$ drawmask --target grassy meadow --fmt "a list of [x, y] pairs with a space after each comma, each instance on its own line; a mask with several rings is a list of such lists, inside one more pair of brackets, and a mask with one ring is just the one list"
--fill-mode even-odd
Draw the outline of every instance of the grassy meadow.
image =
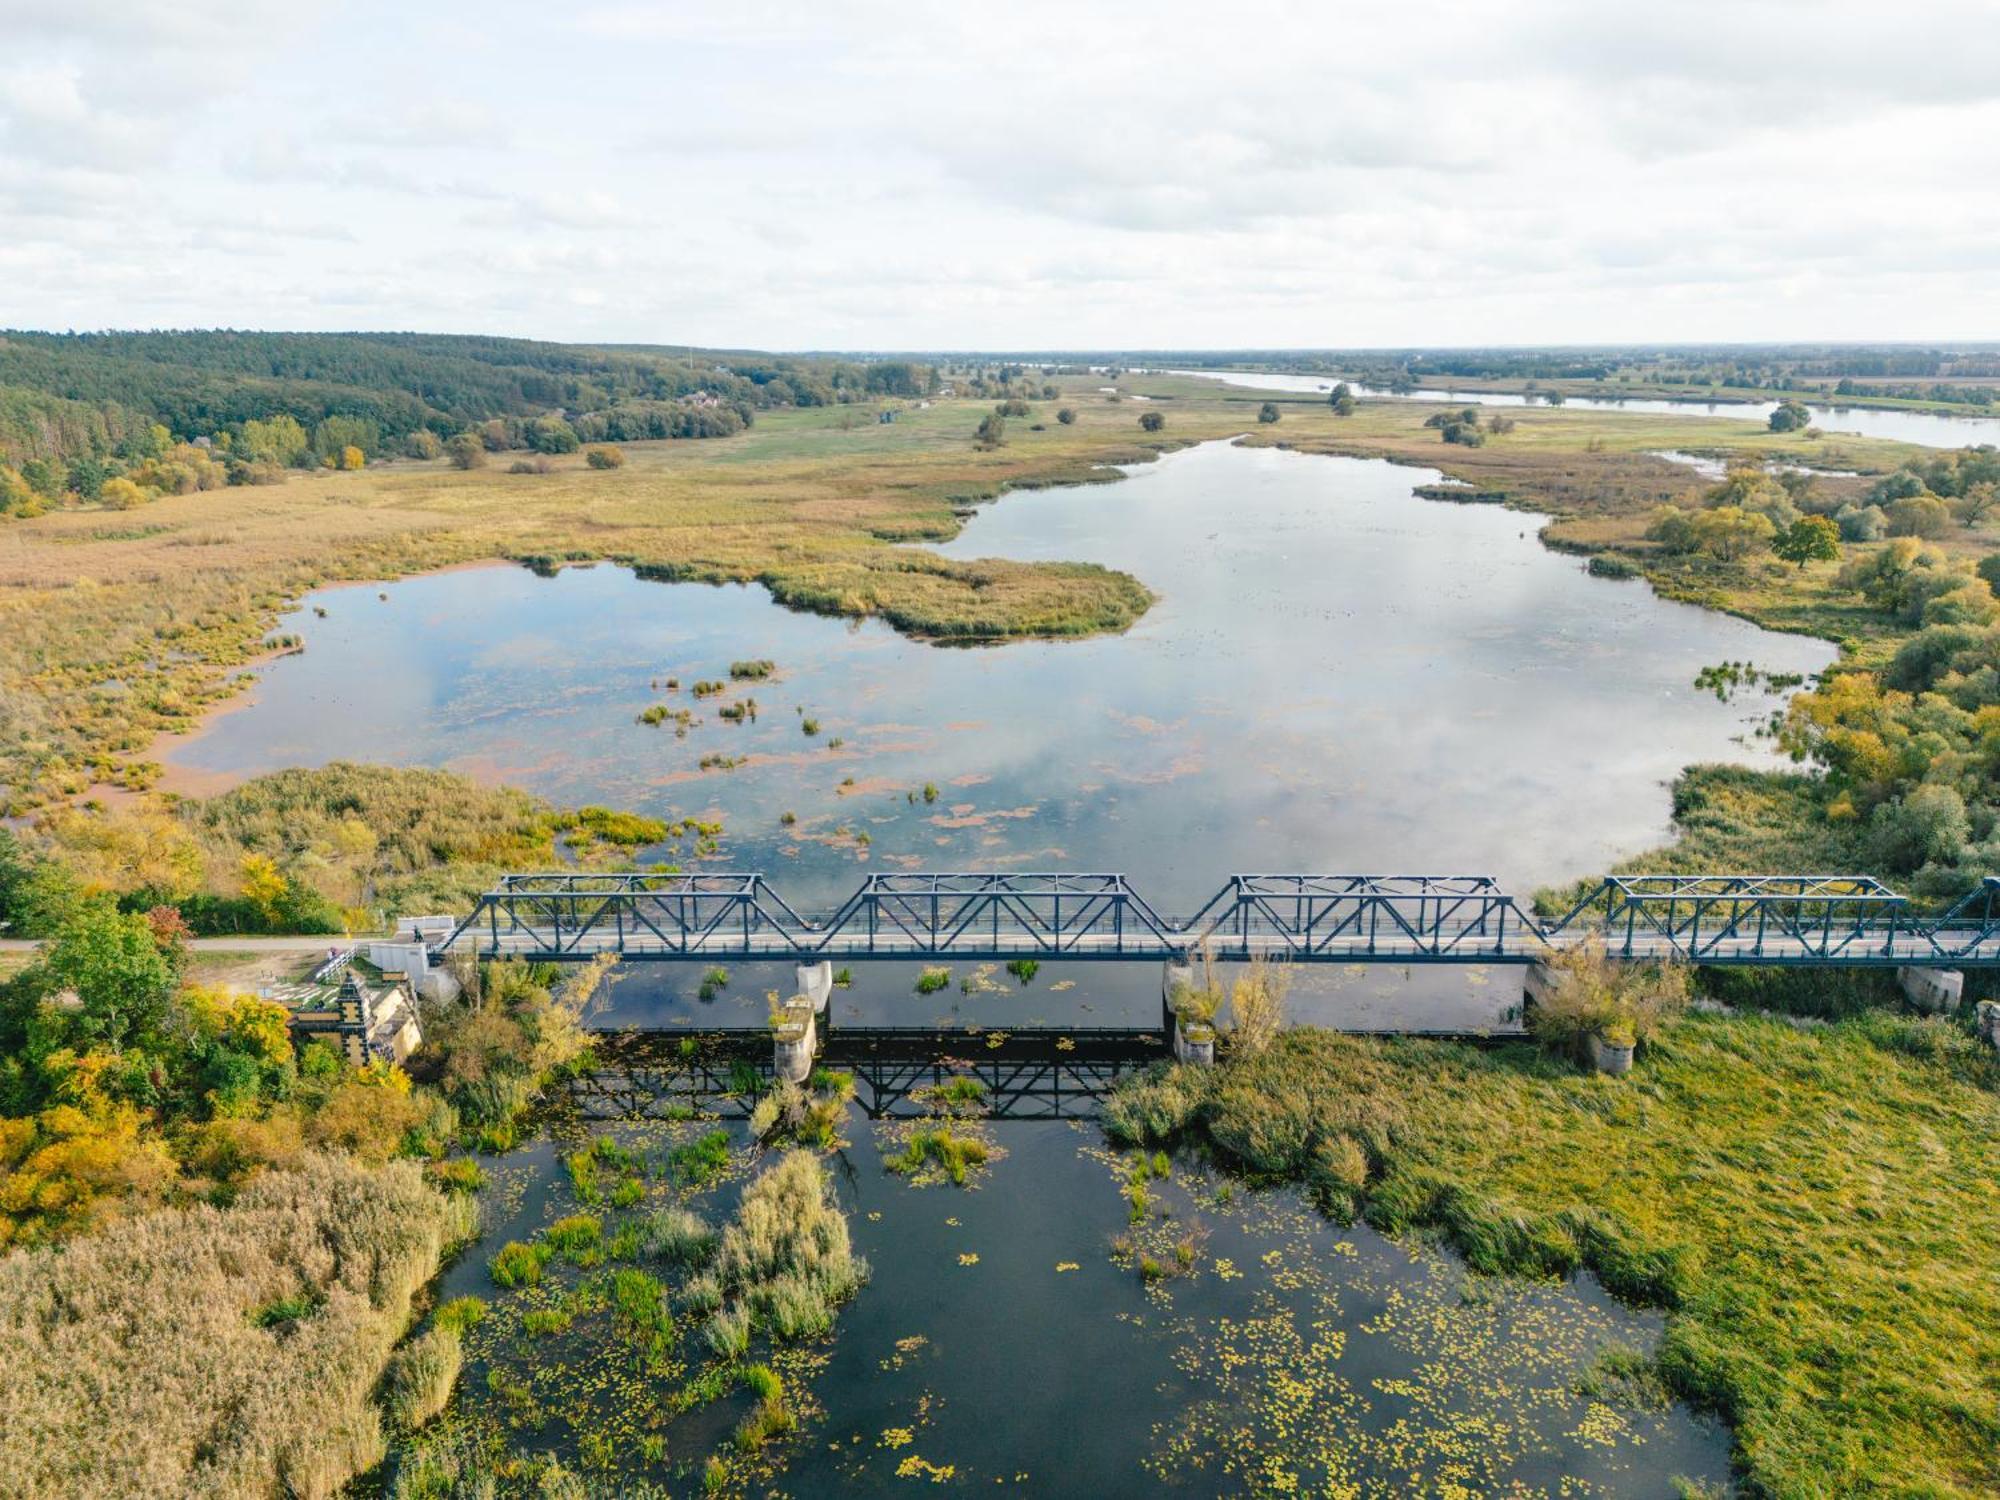
[[2000, 1489], [2000, 1291], [1989, 1253], [2000, 1240], [2000, 1062], [1955, 1026], [1877, 1014], [1805, 1030], [1771, 1018], [1690, 1016], [1670, 1024], [1624, 1081], [1597, 1076], [1530, 1044], [1483, 1048], [1421, 1040], [1367, 1040], [1307, 1029], [1285, 1032], [1263, 1052], [1208, 1072], [1181, 1068], [1125, 1088], [1106, 1111], [1114, 1137], [1142, 1143], [1195, 1139], [1255, 1175], [1310, 1181], [1336, 1211], [1358, 1211], [1381, 1229], [1441, 1233], [1481, 1272], [1560, 1276], [1588, 1266], [1621, 1296], [1670, 1311], [1657, 1369], [1673, 1393], [1730, 1420], [1746, 1490], [1759, 1496], [1910, 1495], [1972, 1497]]

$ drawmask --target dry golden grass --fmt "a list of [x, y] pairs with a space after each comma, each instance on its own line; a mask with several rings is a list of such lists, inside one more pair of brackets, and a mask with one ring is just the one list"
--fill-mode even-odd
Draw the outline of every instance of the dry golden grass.
[[412, 1299], [465, 1229], [465, 1199], [443, 1200], [411, 1162], [372, 1171], [343, 1160], [320, 1158], [298, 1172], [268, 1174], [252, 1183], [228, 1210], [204, 1206], [152, 1214], [55, 1252], [16, 1252], [0, 1263], [0, 1495], [26, 1500], [90, 1495], [245, 1497], [333, 1495], [356, 1472], [378, 1461], [385, 1445], [371, 1394], [410, 1315]]

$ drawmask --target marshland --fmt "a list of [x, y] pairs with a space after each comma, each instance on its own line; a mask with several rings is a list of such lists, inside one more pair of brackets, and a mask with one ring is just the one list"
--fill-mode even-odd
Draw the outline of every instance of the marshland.
[[[1248, 391], [1197, 377], [979, 365], [933, 372], [941, 393], [766, 409], [734, 433], [549, 453], [526, 473], [402, 451], [108, 508], [80, 496], [1, 525], [10, 726], [0, 905], [41, 952], [5, 955], [7, 1326], [36, 1332], [3, 1428], [25, 1494], [73, 1493], [114, 1474], [124, 1493], [873, 1493], [903, 1482], [1070, 1491], [1724, 1493], [1981, 1492], [1994, 1482], [1991, 1364], [1995, 1064], [1964, 1016], [1918, 1019], [1875, 979], [1707, 974], [1593, 979], [1583, 1019], [1638, 1046], [1627, 1078], [1584, 1071], [1559, 1004], [1511, 1039], [1342, 1037], [1314, 1026], [1335, 1016], [1476, 1033], [1492, 1018], [1493, 974], [1442, 995], [1359, 975], [1222, 975], [1219, 1066], [1146, 1072], [1067, 1120], [1010, 1119], [975, 1067], [994, 1038], [1159, 1022], [1161, 977], [1079, 964], [860, 964], [836, 977], [832, 1022], [945, 1028], [937, 1079], [880, 1116], [837, 1065], [785, 1087], [711, 1034], [760, 1035], [794, 979], [773, 965], [461, 966], [462, 997], [425, 1003], [423, 1048], [367, 1070], [286, 1035], [282, 997], [303, 961], [201, 948], [202, 937], [380, 932], [395, 916], [456, 909], [512, 868], [757, 869], [816, 911], [875, 869], [1123, 868], [1178, 910], [1236, 869], [1427, 866], [1495, 872], [1524, 894], [1610, 868], [1867, 867], [1939, 903], [1980, 874], [1993, 835], [1985, 733], [1990, 456], [1700, 414], [1523, 405], [1502, 422], [1422, 400]], [[638, 1119], [600, 1113], [624, 1028], [667, 1034], [659, 1072], [707, 1079]], [[219, 1378], [149, 1365], [47, 1309], [102, 1305]], [[197, 1325], [173, 1313], [175, 1246], [240, 1243]], [[268, 1248], [279, 1215], [345, 1224], [324, 1255]], [[125, 1425], [108, 1424], [62, 1368], [99, 1370]], [[1780, 552], [1806, 519], [1824, 518], [1835, 556]], [[180, 1425], [147, 1427], [164, 1392]]]

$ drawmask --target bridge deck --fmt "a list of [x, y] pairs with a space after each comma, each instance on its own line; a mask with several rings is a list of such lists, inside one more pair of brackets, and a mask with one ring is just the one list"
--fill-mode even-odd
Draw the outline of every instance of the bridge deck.
[[1003, 960], [1184, 960], [1201, 953], [1225, 961], [1265, 957], [1303, 963], [1527, 964], [1565, 947], [1596, 941], [1616, 959], [1798, 967], [1982, 966], [2000, 964], [2000, 881], [1990, 877], [1954, 909], [1935, 919], [1914, 915], [1903, 898], [1868, 876], [1650, 876], [1609, 878], [1561, 919], [1543, 922], [1486, 876], [1237, 875], [1191, 918], [1165, 919], [1119, 875], [1003, 874], [873, 875], [834, 912], [817, 922], [799, 916], [760, 876], [532, 875], [507, 877], [433, 953], [468, 944], [481, 954], [567, 962], [609, 951], [634, 960], [736, 961]]

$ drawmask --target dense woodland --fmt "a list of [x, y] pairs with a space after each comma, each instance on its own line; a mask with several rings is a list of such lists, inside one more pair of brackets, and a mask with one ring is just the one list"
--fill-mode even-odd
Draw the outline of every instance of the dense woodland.
[[294, 334], [217, 331], [80, 334], [0, 333], [0, 514], [33, 512], [72, 498], [127, 507], [153, 495], [270, 480], [289, 467], [347, 467], [391, 457], [436, 458], [453, 436], [472, 431], [486, 450], [566, 451], [583, 442], [726, 436], [749, 426], [758, 410], [923, 396], [937, 383], [930, 367], [899, 360], [860, 361], [642, 348], [598, 348], [496, 338], [413, 334]]

